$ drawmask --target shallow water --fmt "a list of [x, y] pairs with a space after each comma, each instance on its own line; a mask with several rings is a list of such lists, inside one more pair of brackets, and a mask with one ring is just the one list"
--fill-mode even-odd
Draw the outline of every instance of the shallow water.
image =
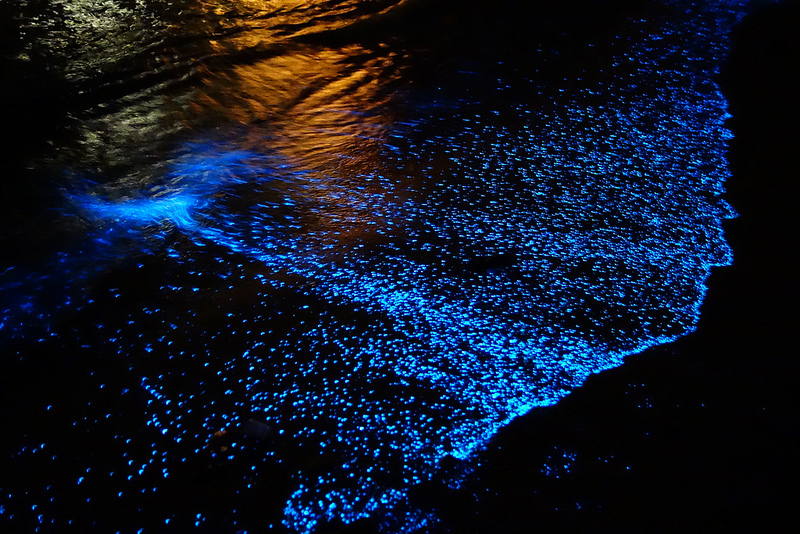
[[19, 23], [24, 36], [16, 60], [24, 73], [46, 65], [65, 92], [64, 118], [50, 143], [26, 158], [28, 171], [45, 183], [47, 216], [36, 220], [36, 255], [10, 241], [0, 275], [0, 340], [11, 371], [45, 370], [13, 386], [29, 392], [17, 422], [26, 430], [11, 441], [6, 455], [20, 470], [48, 474], [2, 484], [5, 516], [51, 528], [261, 530], [267, 525], [307, 533], [371, 517], [385, 532], [409, 532], [435, 526], [435, 514], [409, 500], [409, 489], [435, 478], [457, 487], [477, 463], [488, 440], [515, 416], [557, 402], [592, 374], [621, 364], [625, 356], [692, 332], [711, 268], [732, 262], [721, 224], [733, 212], [721, 197], [726, 176], [726, 103], [714, 83], [729, 29], [743, 13], [743, 2], [654, 2], [644, 8], [563, 13], [503, 4], [453, 16], [419, 2], [126, 2], [108, 1], [30, 5]]

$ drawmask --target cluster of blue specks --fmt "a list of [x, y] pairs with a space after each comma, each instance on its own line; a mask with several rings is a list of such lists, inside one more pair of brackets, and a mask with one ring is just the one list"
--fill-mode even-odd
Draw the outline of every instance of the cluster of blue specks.
[[[170, 476], [169, 466], [205, 453], [215, 432], [233, 434], [251, 417], [271, 438], [225, 445], [226, 461], [253, 449], [260, 455], [239, 489], [244, 492], [257, 482], [266, 459], [289, 470], [294, 488], [285, 506], [284, 525], [297, 532], [312, 532], [326, 522], [380, 517], [388, 531], [412, 532], [434, 520], [409, 502], [408, 489], [441, 475], [446, 462], [453, 487], [498, 428], [531, 409], [556, 403], [593, 373], [622, 364], [623, 357], [693, 330], [710, 268], [732, 261], [721, 228], [731, 209], [720, 198], [726, 176], [726, 103], [713, 84], [714, 67], [721, 57], [724, 30], [736, 13], [708, 5], [681, 21], [643, 24], [640, 38], [616, 44], [614, 56], [582, 85], [566, 79], [564, 88], [517, 80], [512, 91], [501, 76], [492, 96], [470, 101], [430, 94], [425, 113], [394, 125], [369, 173], [360, 166], [313, 167], [285, 161], [267, 148], [258, 153], [236, 149], [236, 141], [187, 150], [162, 182], [137, 193], [108, 187], [72, 197], [104, 241], [158, 239], [160, 245], [146, 249], [166, 262], [153, 304], [132, 311], [107, 342], [129, 361], [154, 436], [149, 455], [134, 451], [137, 437], [121, 438], [127, 480], [154, 480], [153, 492]], [[566, 451], [543, 470], [567, 472], [574, 456]], [[94, 475], [87, 467], [77, 484]]]

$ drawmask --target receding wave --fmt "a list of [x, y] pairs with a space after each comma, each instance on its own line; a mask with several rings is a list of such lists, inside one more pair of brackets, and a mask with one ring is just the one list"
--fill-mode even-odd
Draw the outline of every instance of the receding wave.
[[[328, 44], [281, 40], [390, 9], [389, 2], [194, 2], [171, 23], [163, 18], [133, 46], [101, 61], [155, 60], [181, 21], [179, 62], [193, 58], [191, 83], [151, 89], [143, 96], [121, 95], [74, 121], [72, 141], [48, 163], [66, 171], [64, 217], [79, 219], [75, 248], [59, 251], [35, 270], [13, 267], [0, 274], [5, 296], [0, 332], [17, 345], [38, 337], [46, 344], [85, 347], [121, 364], [120, 397], [134, 391], [147, 428], [127, 429], [119, 415], [79, 426], [115, 434], [121, 457], [73, 466], [78, 493], [93, 479], [112, 480], [121, 495], [140, 491], [157, 499], [169, 492], [168, 473], [203, 464], [235, 470], [237, 496], [263, 490], [266, 476], [283, 480], [283, 526], [300, 533], [373, 516], [388, 532], [411, 532], [435, 523], [435, 515], [410, 501], [409, 489], [438, 477], [458, 487], [498, 428], [533, 408], [554, 404], [595, 373], [621, 364], [625, 356], [689, 333], [695, 326], [711, 268], [732, 262], [721, 223], [733, 213], [721, 197], [726, 176], [726, 103], [712, 81], [725, 46], [725, 33], [740, 12], [726, 3], [671, 2], [648, 18], [630, 17], [626, 36], [588, 42], [580, 49], [532, 47], [526, 65], [572, 64], [558, 77], [519, 70], [484, 58], [443, 65], [442, 72], [419, 76], [420, 52], [384, 43]], [[123, 24], [145, 24], [144, 11], [119, 11], [110, 31], [76, 3], [59, 3], [70, 19], [120, 41]], [[81, 72], [97, 44], [85, 41], [64, 68]], [[253, 511], [235, 508], [229, 521], [242, 523]], [[198, 510], [197, 526], [208, 519]]]

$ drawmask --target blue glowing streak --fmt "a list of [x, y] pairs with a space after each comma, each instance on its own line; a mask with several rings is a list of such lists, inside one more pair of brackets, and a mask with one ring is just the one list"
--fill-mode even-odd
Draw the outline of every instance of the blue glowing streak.
[[257, 184], [268, 179], [260, 169], [265, 166], [265, 157], [253, 152], [237, 150], [224, 150], [212, 143], [187, 145], [184, 150], [185, 155], [175, 162], [172, 171], [155, 185], [149, 185], [145, 191], [133, 191], [131, 198], [126, 191], [115, 191], [115, 198], [96, 191], [74, 192], [70, 194], [72, 201], [86, 217], [101, 221], [111, 221], [126, 226], [169, 224], [177, 228], [188, 230], [195, 228], [198, 222], [196, 214], [210, 204], [213, 196], [239, 184]]
[[87, 197], [81, 204], [83, 209], [101, 219], [122, 221], [128, 224], [157, 224], [168, 222], [181, 229], [192, 229], [196, 223], [192, 213], [202, 206], [202, 198], [189, 194], [179, 194], [155, 198], [148, 198], [138, 199], [117, 203], [104, 202], [94, 197]]

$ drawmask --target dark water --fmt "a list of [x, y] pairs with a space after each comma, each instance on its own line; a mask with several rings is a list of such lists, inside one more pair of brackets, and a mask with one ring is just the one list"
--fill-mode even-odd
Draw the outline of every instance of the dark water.
[[[8, 426], [17, 430], [3, 445], [11, 476], [1, 484], [3, 517], [23, 530], [60, 531], [332, 531], [345, 526], [394, 532], [435, 530], [443, 514], [416, 490], [433, 485], [451, 492], [470, 484], [492, 438], [515, 417], [555, 404], [597, 372], [621, 365], [624, 358], [694, 331], [711, 269], [732, 263], [722, 224], [734, 214], [722, 196], [728, 173], [727, 103], [716, 84], [731, 29], [746, 11], [746, 2], [660, 2], [548, 5], [400, 2], [112, 2], [28, 3], [10, 12], [16, 39], [4, 64], [19, 83], [4, 84], [4, 99], [20, 129], [5, 131], [12, 148], [4, 181], [0, 314]], [[578, 453], [558, 448], [541, 468], [546, 477], [569, 474]]]

